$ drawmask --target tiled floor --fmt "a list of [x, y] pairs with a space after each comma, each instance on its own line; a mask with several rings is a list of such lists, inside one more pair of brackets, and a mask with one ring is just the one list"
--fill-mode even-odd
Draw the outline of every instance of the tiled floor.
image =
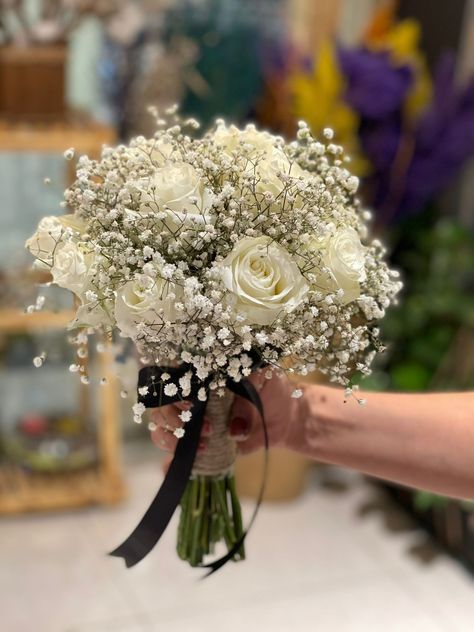
[[377, 490], [357, 476], [334, 473], [331, 486], [319, 470], [313, 475], [305, 495], [294, 503], [264, 506], [247, 543], [248, 559], [244, 564], [230, 565], [204, 582], [196, 581], [200, 574], [186, 567], [174, 554], [175, 522], [171, 525], [155, 552], [135, 568], [127, 571], [121, 561], [103, 554], [127, 536], [153, 495], [162, 475], [155, 453], [145, 448], [128, 453], [126, 469], [131, 498], [121, 506], [113, 509], [90, 509], [82, 512], [4, 519], [0, 520], [0, 632], [247, 632], [471, 632], [474, 628], [474, 584], [462, 568], [448, 558], [435, 552], [430, 562], [421, 562], [420, 551], [429, 552], [422, 532], [413, 529], [402, 514], [390, 507]]

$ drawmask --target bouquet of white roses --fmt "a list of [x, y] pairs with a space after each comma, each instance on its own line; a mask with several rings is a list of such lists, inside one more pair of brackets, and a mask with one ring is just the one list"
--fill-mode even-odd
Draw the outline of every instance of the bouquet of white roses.
[[[370, 217], [355, 197], [358, 186], [342, 148], [332, 142], [332, 130], [325, 130], [323, 143], [314, 138], [305, 124], [300, 122], [296, 140], [290, 143], [250, 125], [241, 130], [220, 121], [200, 138], [194, 135], [199, 123], [192, 119], [183, 122], [170, 110], [174, 125], [157, 118], [158, 130], [152, 139], [137, 137], [127, 146], [104, 148], [99, 162], [82, 155], [77, 162], [77, 179], [65, 193], [64, 205], [72, 214], [44, 218], [26, 245], [40, 266], [49, 270], [54, 283], [73, 292], [80, 303], [73, 327], [111, 332], [133, 339], [149, 368], [142, 370], [134, 419], [139, 423], [146, 408], [180, 400], [192, 400], [192, 408], [181, 413], [182, 427], [175, 430], [179, 440], [175, 461], [181, 460], [181, 483], [176, 483], [177, 466], [170, 468], [174, 497], [182, 506], [178, 543], [179, 556], [199, 566], [222, 538], [234, 560], [243, 557], [243, 528], [232, 473], [235, 449], [226, 426], [234, 392], [245, 395], [240, 386], [254, 370], [264, 371], [269, 380], [276, 369], [304, 375], [318, 369], [349, 389], [353, 372], [367, 373], [379, 345], [377, 323], [400, 288], [399, 276], [387, 267], [381, 242], [368, 239], [366, 222]], [[194, 459], [205, 406], [214, 426], [207, 451]], [[156, 536], [141, 551], [135, 540], [135, 563], [153, 546]], [[83, 383], [89, 380], [83, 365], [77, 366]], [[147, 529], [158, 515], [158, 510], [147, 516]], [[65, 157], [74, 159], [73, 149]]]

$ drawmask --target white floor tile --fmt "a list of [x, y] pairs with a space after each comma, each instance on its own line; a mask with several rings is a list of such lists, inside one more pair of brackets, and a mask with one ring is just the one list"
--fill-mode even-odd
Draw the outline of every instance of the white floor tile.
[[[70, 629], [71, 625], [91, 622], [115, 616], [129, 616], [134, 614], [133, 602], [122, 590], [113, 573], [99, 564], [88, 554], [87, 550], [79, 549], [67, 556], [37, 555], [28, 563], [23, 562], [8, 569], [4, 567], [0, 570], [0, 593], [2, 630], [12, 631], [17, 629], [26, 632], [33, 629], [37, 632], [63, 632]], [[35, 627], [31, 627], [34, 621]]]
[[169, 632], [240, 632], [244, 629], [250, 632], [268, 631], [275, 632], [312, 632], [319, 630], [326, 632], [433, 632], [443, 632], [442, 628], [433, 617], [426, 613], [390, 579], [373, 578], [356, 582], [347, 580], [330, 590], [322, 586], [308, 586], [288, 592], [287, 596], [277, 595], [263, 599], [238, 600], [231, 606], [223, 607], [219, 601], [204, 610], [191, 607], [183, 607], [166, 618], [157, 616], [156, 623], [150, 623], [149, 632], [165, 628]]
[[[121, 561], [105, 555], [132, 531], [155, 494], [162, 477], [159, 453], [146, 447], [129, 451], [126, 462], [130, 490], [127, 502], [115, 508], [98, 508], [69, 513], [18, 517], [0, 520], [0, 629], [9, 632], [156, 632], [231, 632], [244, 629], [248, 632], [304, 632], [317, 630], [323, 632], [471, 632], [474, 628], [474, 586], [468, 574], [455, 562], [442, 555], [430, 565], [423, 565], [410, 554], [410, 549], [420, 536], [420, 530], [387, 531], [382, 510], [366, 511], [378, 492], [358, 476], [341, 475], [347, 489], [338, 493], [314, 481], [306, 493], [294, 503], [264, 505], [247, 542], [247, 562], [229, 565], [207, 580], [200, 582], [201, 571], [189, 568], [175, 556], [176, 517], [153, 553], [133, 569], [127, 570]], [[248, 516], [254, 505], [246, 501], [243, 509]]]

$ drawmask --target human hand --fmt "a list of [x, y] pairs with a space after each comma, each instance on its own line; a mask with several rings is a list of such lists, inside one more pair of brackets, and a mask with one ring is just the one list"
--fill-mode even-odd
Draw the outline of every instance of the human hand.
[[[270, 446], [280, 445], [293, 449], [298, 449], [304, 430], [304, 424], [300, 423], [302, 399], [295, 399], [291, 396], [296, 386], [284, 375], [279, 375], [274, 371], [271, 379], [266, 379], [264, 370], [251, 375], [249, 379], [259, 393], [262, 400]], [[232, 437], [236, 440], [239, 453], [246, 454], [252, 452], [264, 446], [264, 435], [259, 413], [253, 404], [237, 396], [233, 405], [229, 430]], [[157, 446], [169, 452], [174, 452], [178, 440], [173, 432], [184, 425], [180, 415], [190, 409], [190, 402], [182, 401], [153, 411], [152, 415], [155, 426], [152, 432], [152, 439]], [[205, 450], [207, 437], [212, 433], [212, 421], [205, 416], [199, 450]]]
[[[271, 379], [265, 379], [265, 370], [251, 375], [249, 379], [259, 394], [262, 401], [268, 438], [269, 446], [278, 446], [296, 449], [304, 425], [299, 423], [301, 419], [301, 399], [296, 399], [291, 396], [296, 387], [286, 375], [273, 372]], [[230, 433], [238, 443], [238, 451], [242, 454], [247, 454], [264, 447], [264, 434], [262, 422], [258, 411], [253, 404], [240, 397], [235, 397], [230, 425]]]

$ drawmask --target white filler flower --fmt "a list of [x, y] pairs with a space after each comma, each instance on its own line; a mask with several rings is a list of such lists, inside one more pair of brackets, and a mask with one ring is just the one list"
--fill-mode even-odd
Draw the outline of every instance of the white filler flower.
[[[71, 327], [118, 333], [135, 341], [141, 357], [158, 364], [188, 363], [193, 378], [208, 380], [210, 389], [220, 391], [228, 378], [239, 381], [251, 373], [251, 351], [257, 352], [268, 366], [285, 368], [290, 357], [294, 373], [304, 375], [318, 367], [333, 381], [346, 386], [355, 368], [366, 375], [375, 354], [381, 347], [375, 325], [395, 299], [401, 285], [396, 273], [387, 268], [383, 244], [371, 238], [366, 224], [368, 214], [356, 199], [357, 180], [347, 167], [343, 148], [334, 144], [327, 130], [321, 142], [314, 137], [305, 122], [299, 122], [296, 138], [290, 142], [248, 124], [243, 130], [220, 121], [201, 137], [189, 132], [197, 127], [193, 121], [182, 121], [176, 116], [167, 128], [167, 122], [157, 117], [157, 132], [150, 138], [136, 137], [126, 146], [104, 147], [99, 161], [80, 155], [75, 163], [77, 178], [65, 193], [63, 206], [71, 210], [71, 215], [44, 218], [26, 245], [40, 266], [50, 271], [56, 284], [72, 290], [81, 303]], [[182, 399], [190, 393], [190, 377], [177, 385]], [[206, 398], [205, 388], [198, 394], [201, 400]]]

